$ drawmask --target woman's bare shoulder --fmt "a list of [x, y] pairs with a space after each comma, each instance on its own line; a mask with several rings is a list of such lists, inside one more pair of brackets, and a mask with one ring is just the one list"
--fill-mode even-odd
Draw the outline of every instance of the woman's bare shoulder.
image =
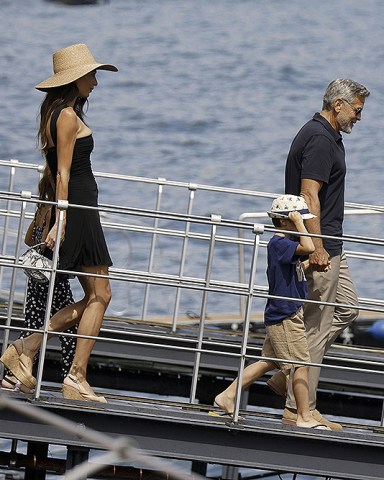
[[75, 135], [78, 129], [78, 118], [75, 112], [72, 107], [66, 107], [61, 111], [57, 121], [57, 126], [59, 131], [69, 133]]
[[62, 109], [59, 116], [59, 120], [70, 121], [77, 121], [77, 116], [73, 108], [69, 106]]

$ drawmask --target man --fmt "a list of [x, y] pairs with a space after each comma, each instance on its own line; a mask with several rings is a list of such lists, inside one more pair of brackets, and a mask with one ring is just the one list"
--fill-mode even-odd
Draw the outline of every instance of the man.
[[[311, 213], [317, 216], [305, 223], [310, 233], [341, 237], [344, 211], [344, 194], [346, 167], [344, 146], [340, 132], [350, 134], [356, 122], [360, 121], [365, 100], [371, 93], [362, 85], [349, 79], [336, 79], [328, 86], [324, 95], [322, 111], [305, 124], [293, 140], [287, 159], [285, 175], [285, 192], [303, 196]], [[306, 303], [304, 309], [304, 319], [306, 327], [308, 345], [312, 362], [321, 363], [326, 352], [337, 337], [358, 315], [357, 305], [358, 301], [354, 286], [350, 276], [341, 238], [333, 239], [314, 238], [315, 251], [309, 257], [310, 268], [306, 272], [308, 284], [308, 299], [316, 301], [343, 304], [344, 306], [335, 306]], [[311, 366], [309, 376], [309, 393], [310, 409], [314, 418], [337, 432], [343, 429], [340, 424], [326, 420], [316, 409], [316, 393], [321, 368]], [[289, 388], [283, 419], [294, 422], [297, 416], [292, 388]], [[280, 371], [270, 379], [269, 386], [284, 395], [285, 379]]]

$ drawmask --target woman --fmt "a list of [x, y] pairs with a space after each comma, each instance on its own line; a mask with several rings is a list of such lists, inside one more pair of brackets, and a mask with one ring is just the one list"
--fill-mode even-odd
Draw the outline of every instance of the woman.
[[[92, 131], [83, 121], [83, 107], [93, 89], [97, 86], [96, 70], [118, 71], [114, 65], [97, 63], [85, 44], [75, 44], [60, 50], [53, 55], [54, 75], [37, 85], [37, 89], [47, 93], [41, 105], [39, 136], [42, 150], [53, 176], [56, 180], [56, 199], [68, 200], [69, 204], [86, 205], [96, 207], [98, 199], [97, 185], [91, 168], [90, 157], [93, 147]], [[104, 314], [112, 297], [108, 276], [108, 267], [112, 265], [100, 222], [99, 213], [95, 210], [69, 207], [64, 214], [63, 228], [60, 241], [59, 268], [81, 273], [78, 278], [84, 291], [84, 299], [62, 309], [50, 319], [49, 331], [63, 331], [78, 323], [78, 336], [98, 337]], [[89, 401], [107, 402], [104, 397], [96, 395], [86, 380], [87, 364], [96, 340], [78, 337], [74, 359], [63, 384], [63, 397]], [[1, 360], [19, 381], [29, 388], [33, 388], [37, 380], [31, 375], [33, 359], [40, 348], [43, 336], [37, 332], [24, 339], [17, 341], [6, 350]], [[46, 246], [53, 251], [55, 245], [56, 234], [58, 227], [58, 211], [51, 219], [51, 228], [45, 241]], [[95, 273], [105, 277], [94, 277]]]
[[[31, 334], [30, 329], [37, 330], [43, 328], [49, 287], [49, 283], [41, 283], [32, 278], [28, 278], [25, 305], [25, 313], [24, 328], [28, 330], [20, 333], [19, 339], [23, 338]], [[52, 207], [48, 204], [38, 204], [34, 218], [26, 232], [25, 243], [29, 246], [40, 244], [45, 240], [48, 232]], [[55, 284], [53, 294], [51, 312], [52, 315], [66, 306], [74, 303], [74, 301], [69, 280], [67, 275], [56, 275]], [[72, 363], [75, 351], [75, 338], [70, 336], [59, 336], [60, 340], [62, 352], [62, 379], [66, 376]], [[55, 185], [48, 166], [46, 165], [38, 186], [39, 194], [41, 200], [55, 201]], [[10, 371], [6, 371], [1, 384], [2, 389], [13, 391], [20, 391], [24, 393], [32, 393], [32, 391], [20, 382]], [[77, 330], [77, 325], [75, 325], [66, 331], [74, 335]]]

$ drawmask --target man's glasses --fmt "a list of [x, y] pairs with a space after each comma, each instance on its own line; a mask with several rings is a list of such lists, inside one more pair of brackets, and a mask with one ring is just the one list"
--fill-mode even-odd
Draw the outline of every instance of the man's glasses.
[[363, 108], [359, 107], [354, 107], [349, 101], [344, 98], [341, 99], [350, 105], [350, 106], [353, 110], [355, 114], [355, 116], [356, 116], [360, 115], [362, 112]]

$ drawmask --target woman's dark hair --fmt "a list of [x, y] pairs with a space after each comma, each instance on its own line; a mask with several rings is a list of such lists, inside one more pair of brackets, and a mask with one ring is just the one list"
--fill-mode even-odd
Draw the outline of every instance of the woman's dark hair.
[[48, 164], [45, 164], [43, 174], [38, 184], [39, 198], [42, 200], [55, 201], [55, 184]]
[[46, 131], [48, 122], [54, 110], [59, 107], [67, 107], [75, 98], [74, 111], [84, 123], [84, 105], [88, 100], [78, 96], [78, 89], [75, 82], [70, 83], [70, 84], [50, 89], [47, 93], [40, 107], [40, 124], [38, 132], [38, 140], [42, 153], [46, 155], [48, 148], [48, 139]]

